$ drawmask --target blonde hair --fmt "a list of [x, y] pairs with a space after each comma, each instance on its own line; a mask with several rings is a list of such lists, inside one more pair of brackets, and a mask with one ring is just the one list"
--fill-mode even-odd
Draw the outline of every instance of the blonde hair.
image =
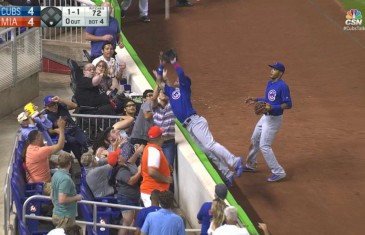
[[93, 157], [92, 153], [88, 152], [86, 153], [84, 153], [81, 157], [81, 164], [85, 167], [89, 167], [91, 164], [93, 160], [94, 156]]
[[58, 160], [58, 164], [60, 168], [65, 168], [70, 165], [73, 161], [73, 157], [71, 156], [72, 155], [66, 152], [63, 152], [59, 155]]
[[222, 225], [224, 221], [224, 210], [226, 207], [227, 206], [223, 200], [219, 198], [215, 198], [212, 203], [212, 205], [211, 209], [213, 217], [212, 218], [212, 226], [213, 230], [214, 230]]

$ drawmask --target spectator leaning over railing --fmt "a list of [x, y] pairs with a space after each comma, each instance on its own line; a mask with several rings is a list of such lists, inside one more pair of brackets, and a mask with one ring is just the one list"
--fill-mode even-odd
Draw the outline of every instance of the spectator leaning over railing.
[[[197, 215], [197, 217], [199, 224], [202, 224], [201, 229], [201, 235], [207, 235], [208, 229], [209, 229], [211, 220], [213, 216], [212, 213], [212, 202], [205, 202], [201, 207]], [[215, 187], [215, 198], [218, 198], [224, 201], [226, 198], [228, 190], [225, 184], [217, 184]]]
[[[111, 181], [115, 179], [117, 192], [116, 196], [119, 204], [123, 205], [132, 206], [140, 206], [140, 189], [141, 167], [137, 167], [136, 163], [137, 157], [134, 153], [134, 146], [126, 142], [118, 145], [117, 150], [109, 153], [108, 158], [111, 156], [116, 156], [118, 160], [118, 167], [114, 169], [111, 177]], [[124, 226], [132, 226], [135, 216], [135, 210], [126, 208], [121, 208], [122, 217], [121, 224]], [[123, 235], [127, 234], [128, 230], [124, 229], [120, 229], [118, 235]]]
[[86, 176], [86, 182], [95, 197], [102, 197], [107, 196], [114, 195], [115, 191], [113, 186], [109, 185], [109, 181], [111, 173], [113, 168], [117, 162], [117, 157], [109, 156], [105, 159], [100, 159], [98, 162], [95, 158], [91, 153], [84, 153], [81, 158], [81, 162], [85, 168]]
[[185, 235], [185, 228], [183, 220], [180, 216], [172, 212], [174, 197], [173, 193], [169, 191], [164, 191], [159, 194], [161, 209], [157, 211], [149, 213], [146, 218], [142, 228], [141, 229], [142, 235]]
[[162, 149], [171, 167], [175, 166], [174, 165], [174, 161], [176, 154], [175, 131], [175, 120], [176, 118], [172, 110], [169, 100], [168, 96], [165, 95], [164, 91], [159, 88], [157, 85], [154, 90], [153, 96], [151, 100], [153, 109], [153, 117], [154, 125], [161, 127], [164, 131], [163, 135], [164, 141], [164, 145], [163, 143]]
[[113, 17], [114, 13], [111, 4], [107, 2], [103, 2], [102, 6], [109, 7], [110, 16], [109, 19], [109, 26], [93, 27], [86, 27], [85, 36], [85, 40], [91, 41], [91, 56], [92, 60], [102, 55], [102, 47], [105, 42], [111, 42], [113, 46], [114, 52], [117, 45], [121, 48], [125, 47], [122, 42], [122, 39], [120, 35], [120, 31], [118, 21]]
[[51, 175], [49, 161], [52, 154], [57, 152], [64, 147], [65, 138], [64, 131], [65, 125], [65, 121], [61, 118], [56, 122], [59, 127], [59, 139], [57, 144], [50, 146], [44, 146], [43, 138], [41, 133], [36, 130], [29, 132], [28, 144], [25, 148], [25, 168], [27, 177], [27, 181], [31, 183], [38, 182], [44, 182], [43, 192], [46, 196], [50, 194], [50, 189]]
[[237, 210], [234, 206], [229, 206], [224, 209], [225, 224], [217, 228], [213, 233], [213, 235], [228, 235], [226, 234], [233, 235], [250, 235], [247, 229], [245, 228], [241, 228], [237, 226], [238, 219], [237, 214]]
[[75, 94], [76, 101], [79, 106], [87, 106], [96, 108], [95, 114], [108, 115], [114, 115], [115, 111], [109, 101], [109, 97], [104, 93], [100, 93], [99, 89], [98, 87], [102, 79], [102, 75], [95, 75], [95, 68], [93, 64], [89, 63], [84, 66], [83, 71], [83, 78], [77, 78], [77, 86]]
[[27, 141], [30, 131], [34, 130], [38, 130], [42, 132], [43, 138], [47, 141], [47, 145], [51, 146], [53, 143], [51, 138], [49, 135], [47, 130], [52, 127], [52, 124], [50, 120], [48, 120], [47, 116], [43, 111], [39, 112], [37, 106], [36, 106], [32, 103], [28, 103], [24, 108], [24, 112], [20, 113], [17, 118], [18, 122], [21, 126], [21, 132], [22, 140]]
[[168, 190], [170, 185], [172, 181], [171, 173], [169, 164], [161, 148], [164, 141], [162, 135], [164, 130], [157, 126], [152, 126], [148, 132], [149, 141], [143, 151], [142, 160], [141, 167], [142, 165], [142, 176], [143, 178], [140, 189], [141, 193], [141, 198], [145, 207], [151, 206], [151, 201], [150, 196], [153, 190], [157, 189], [161, 191]]
[[159, 202], [159, 197], [160, 191], [158, 190], [153, 190], [150, 197], [151, 201], [151, 205], [150, 207], [146, 207], [140, 210], [138, 213], [135, 224], [136, 230], [136, 231], [135, 235], [140, 235], [141, 231], [141, 229], [147, 216], [149, 213], [157, 211], [161, 209]]
[[55, 172], [52, 178], [52, 192], [51, 196], [54, 207], [52, 217], [52, 221], [53, 225], [57, 228], [64, 228], [75, 224], [75, 219], [77, 215], [77, 201], [83, 200], [81, 194], [76, 194], [76, 188], [74, 183], [70, 176], [69, 171], [71, 167], [73, 162], [73, 158], [70, 154], [66, 154], [58, 159], [59, 170]]
[[57, 125], [57, 121], [60, 117], [65, 120], [66, 124], [65, 129], [65, 138], [66, 142], [63, 150], [67, 152], [72, 152], [78, 161], [80, 162], [81, 156], [83, 152], [87, 152], [88, 148], [88, 139], [85, 133], [81, 128], [77, 126], [76, 122], [73, 120], [69, 111], [77, 108], [77, 104], [67, 100], [62, 100], [59, 96], [51, 96], [44, 97], [44, 103], [46, 111], [48, 118], [52, 123], [52, 127], [48, 129], [49, 134], [54, 137], [57, 137], [59, 134], [59, 129]]
[[143, 92], [143, 102], [134, 125], [131, 136], [131, 143], [133, 144], [137, 144], [146, 145], [149, 139], [147, 135], [148, 130], [153, 126], [153, 114], [152, 103], [151, 99], [153, 95], [153, 90], [149, 89], [148, 89]]
[[[176, 118], [172, 110], [169, 100], [168, 96], [165, 95], [164, 91], [159, 88], [159, 86], [155, 86], [154, 93], [152, 99], [153, 115], [154, 125], [161, 127], [165, 131], [163, 134], [164, 142], [162, 146], [162, 149], [169, 163], [171, 169], [171, 174], [173, 174], [174, 164], [175, 159], [177, 151], [177, 146], [175, 142], [175, 120]], [[174, 192], [173, 182], [170, 186], [170, 191]], [[157, 73], [158, 72], [154, 71], [155, 76], [157, 77]]]

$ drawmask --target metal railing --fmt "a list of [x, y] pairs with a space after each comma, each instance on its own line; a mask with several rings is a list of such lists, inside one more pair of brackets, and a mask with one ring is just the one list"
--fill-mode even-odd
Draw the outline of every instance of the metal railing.
[[89, 139], [95, 139], [100, 131], [104, 130], [108, 127], [109, 127], [113, 126], [116, 122], [120, 121], [120, 116], [101, 115], [81, 114], [72, 114], [72, 117], [76, 119], [78, 126], [88, 134]]
[[5, 235], [8, 235], [8, 230], [10, 229], [14, 229], [10, 226], [9, 222], [11, 218], [10, 217], [12, 210], [13, 201], [12, 200], [11, 179], [10, 175], [11, 176], [13, 172], [13, 168], [12, 168], [15, 158], [15, 152], [18, 147], [18, 142], [20, 138], [20, 134], [18, 133], [14, 141], [13, 149], [12, 150], [11, 155], [6, 174], [5, 178], [4, 189], [4, 213], [3, 220], [4, 218], [4, 223], [3, 227]]
[[[92, 215], [93, 219], [93, 221], [92, 222], [77, 220], [76, 221], [77, 224], [87, 225], [91, 225], [93, 226], [95, 231], [97, 230], [97, 227], [112, 228], [117, 229], [121, 229], [136, 230], [136, 227], [132, 226], [115, 225], [111, 224], [98, 223], [97, 220], [97, 208], [98, 206], [103, 207], [110, 207], [122, 209], [123, 208], [127, 209], [140, 210], [144, 208], [142, 207], [132, 206], [116, 204], [110, 203], [98, 202], [86, 200], [82, 200], [77, 202], [79, 204], [85, 204], [92, 205], [93, 209]], [[22, 214], [23, 222], [25, 223], [27, 218], [28, 219], [36, 219], [46, 221], [52, 221], [51, 217], [31, 215], [26, 214], [26, 209], [29, 202], [35, 199], [46, 199], [51, 200], [51, 197], [42, 195], [35, 195], [30, 197], [24, 202], [22, 209]], [[185, 229], [186, 232], [190, 233], [200, 232], [201, 229]]]
[[[84, 38], [85, 27], [52, 27], [50, 28], [42, 28], [42, 39], [45, 41], [54, 41], [70, 43], [89, 44]], [[88, 0], [79, 0], [81, 1], [73, 0], [43, 0], [43, 6], [78, 6], [85, 5], [91, 6], [96, 4]]]
[[0, 62], [1, 66], [0, 85], [0, 91], [10, 87], [15, 86], [16, 82], [40, 71], [41, 71], [41, 61], [42, 57], [41, 52], [42, 45], [41, 44], [41, 31], [39, 28], [23, 29], [11, 27], [0, 31], [0, 37], [3, 41], [0, 45]]

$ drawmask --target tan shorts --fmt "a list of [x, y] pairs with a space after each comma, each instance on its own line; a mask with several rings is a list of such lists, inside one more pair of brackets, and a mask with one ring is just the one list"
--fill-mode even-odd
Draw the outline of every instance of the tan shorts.
[[52, 215], [52, 221], [53, 225], [57, 228], [63, 228], [74, 225], [75, 223], [75, 218], [61, 217], [60, 217], [56, 215]]
[[51, 196], [50, 195], [52, 190], [52, 186], [51, 182], [45, 182], [43, 185], [43, 195]]

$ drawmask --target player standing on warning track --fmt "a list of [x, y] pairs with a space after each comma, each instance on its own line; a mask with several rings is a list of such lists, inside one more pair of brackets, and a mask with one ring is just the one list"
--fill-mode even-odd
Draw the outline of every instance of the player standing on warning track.
[[[246, 164], [244, 168], [244, 172], [252, 172], [256, 171], [257, 161], [257, 154], [260, 149], [266, 162], [272, 172], [272, 176], [267, 179], [267, 181], [272, 182], [278, 181], [286, 177], [286, 173], [282, 166], [278, 163], [271, 146], [275, 136], [282, 124], [283, 114], [284, 109], [290, 109], [292, 106], [290, 91], [288, 85], [281, 79], [285, 71], [285, 66], [278, 62], [277, 63], [270, 65], [271, 69], [270, 76], [271, 80], [268, 82], [264, 98], [257, 98], [249, 97], [244, 101], [249, 104], [254, 104], [258, 102], [266, 102], [266, 107], [261, 118], [257, 123], [251, 138], [252, 143], [247, 159]], [[256, 113], [259, 114], [259, 113], [256, 109]]]
[[[176, 54], [170, 50], [170, 54], [169, 58], [160, 59], [160, 65], [157, 71], [157, 82], [160, 88], [164, 90], [165, 94], [168, 96], [173, 111], [176, 117], [183, 125], [187, 130], [195, 141], [209, 157], [209, 153], [211, 153], [218, 157], [222, 163], [226, 165], [231, 173], [229, 174], [221, 172], [227, 177], [226, 185], [231, 187], [234, 173], [235, 173], [237, 177], [241, 176], [243, 170], [242, 157], [237, 157], [234, 155], [223, 146], [215, 141], [209, 129], [207, 120], [203, 117], [197, 114], [191, 103], [191, 79], [187, 76], [185, 74], [182, 68], [177, 61]], [[162, 80], [164, 66], [166, 62], [170, 62], [173, 66], [179, 78], [174, 83], [167, 81], [166, 85]], [[168, 52], [164, 53], [168, 55]]]

